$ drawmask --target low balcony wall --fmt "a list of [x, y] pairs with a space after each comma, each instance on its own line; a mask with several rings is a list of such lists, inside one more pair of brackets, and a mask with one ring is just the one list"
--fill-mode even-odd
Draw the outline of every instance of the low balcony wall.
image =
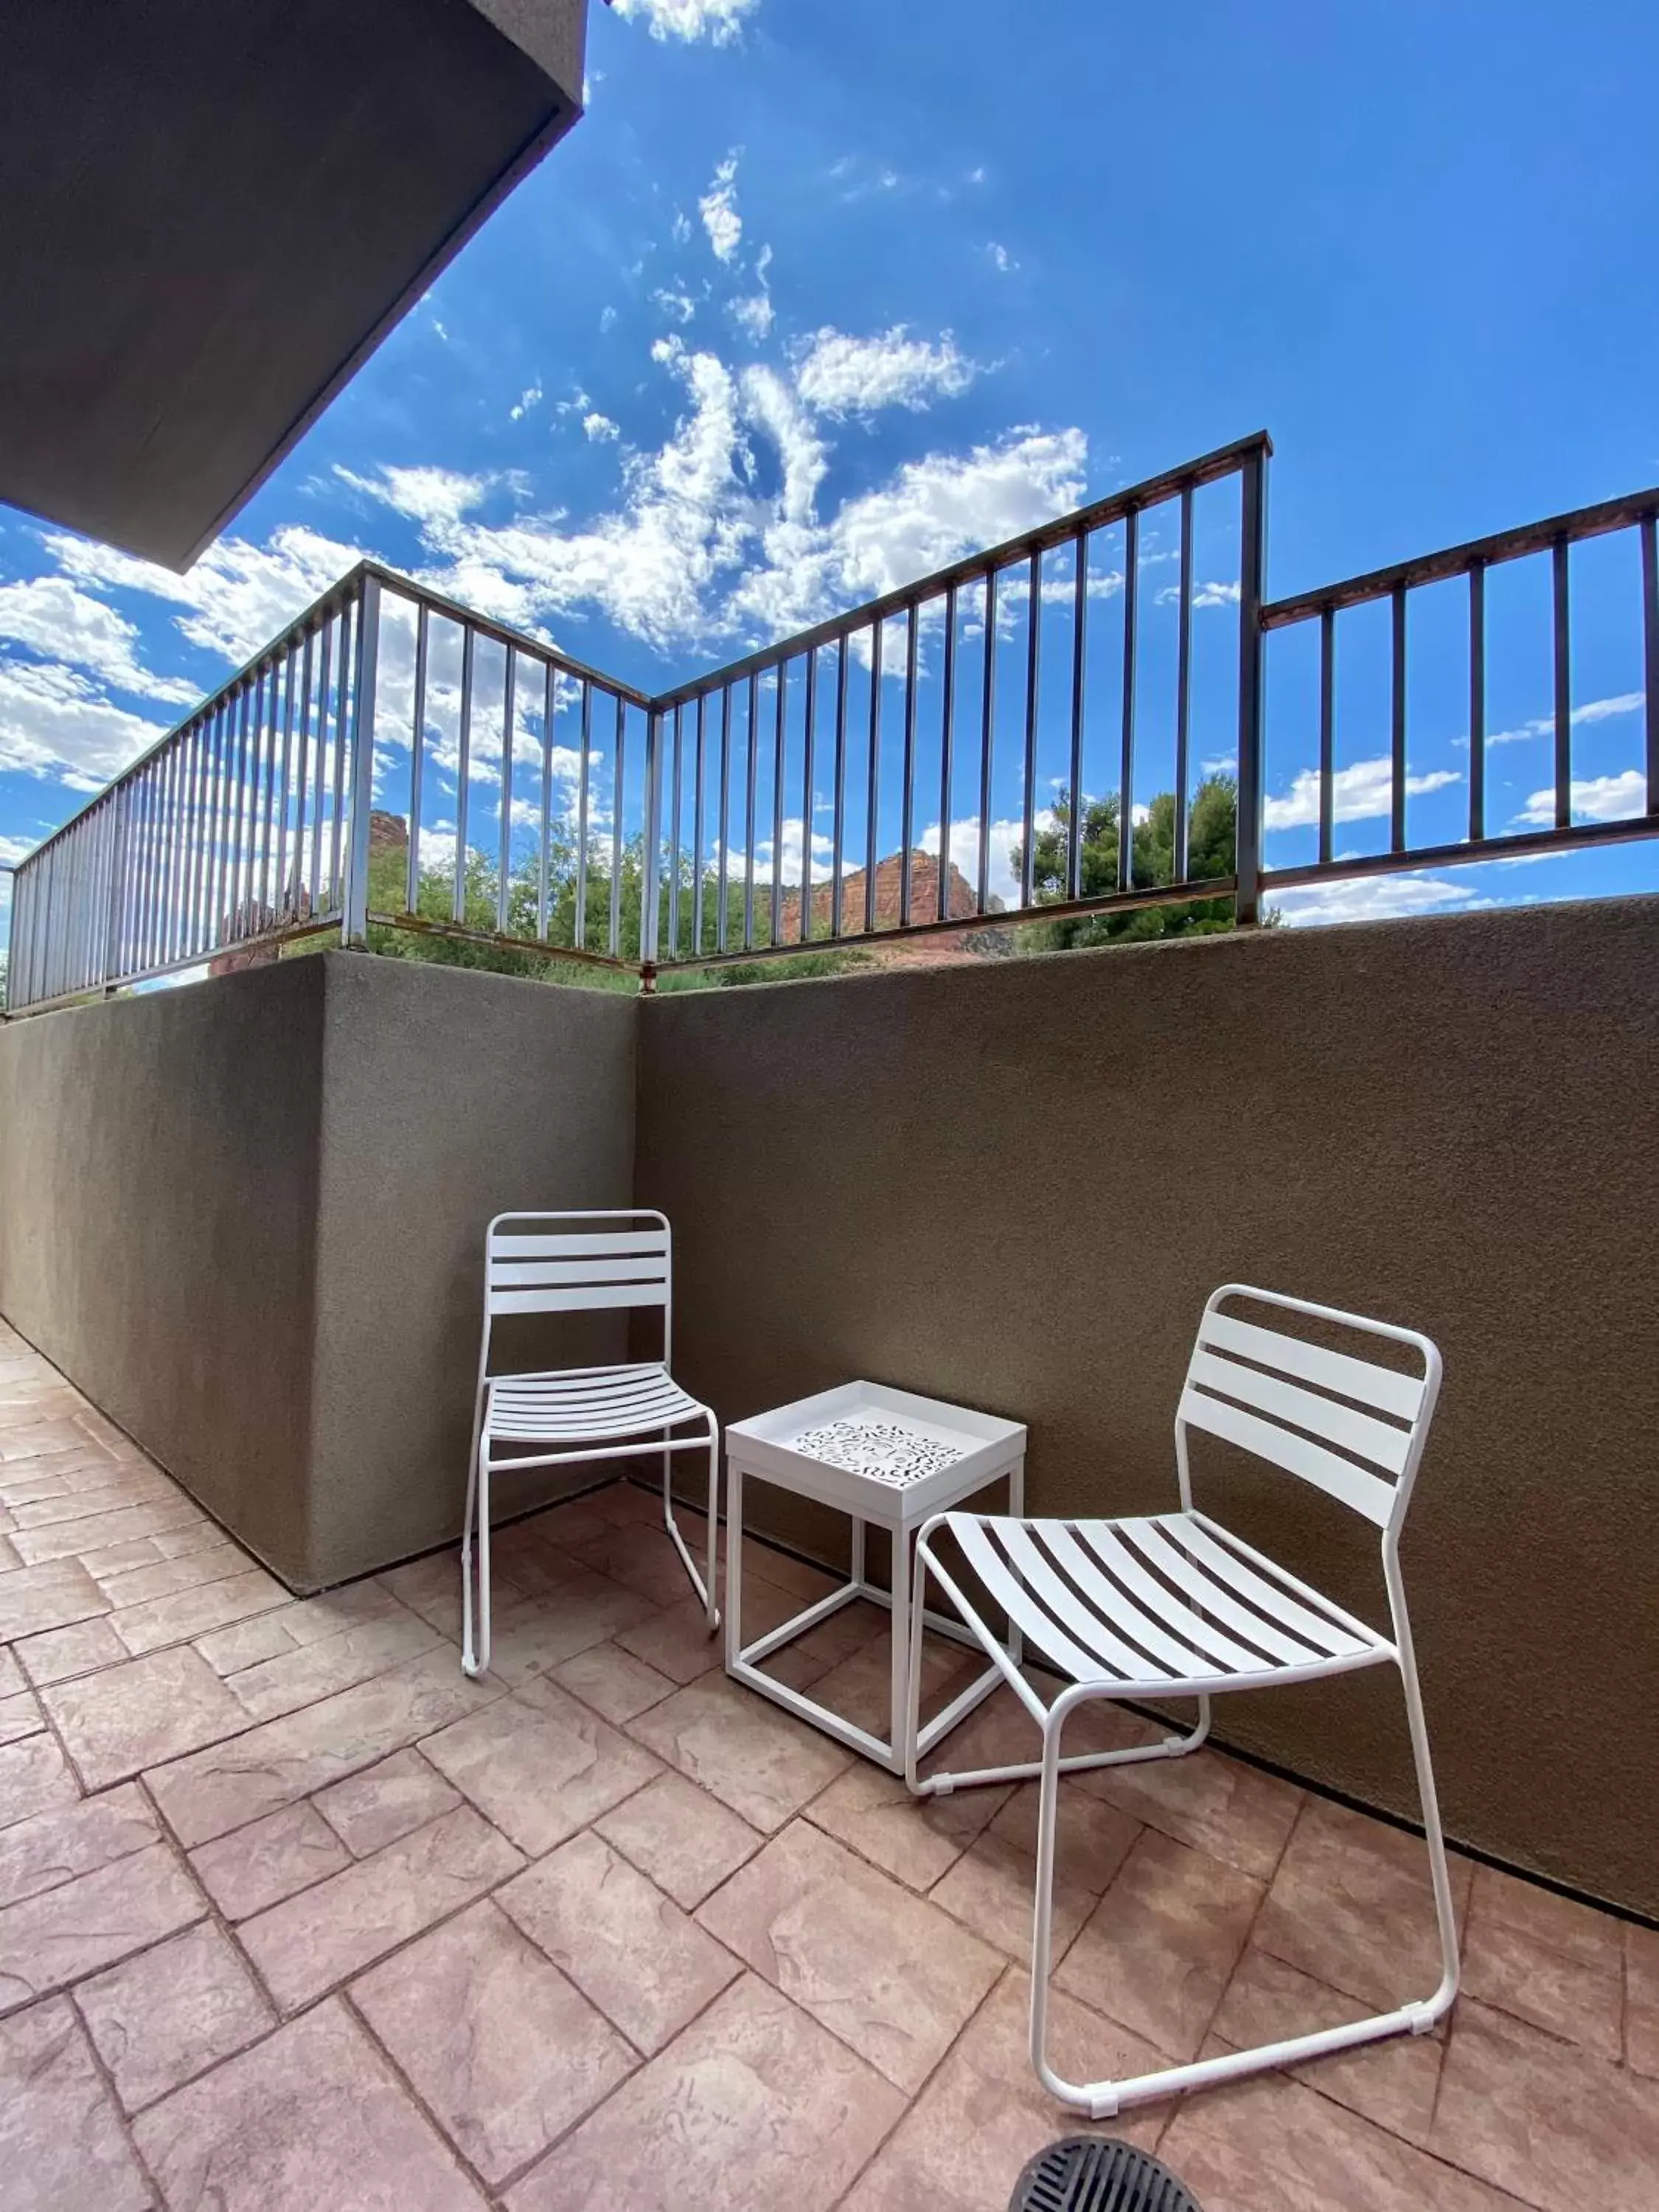
[[[1447, 1380], [1402, 1548], [1449, 1827], [1462, 1840], [1620, 1904], [1659, 1912], [1659, 1734], [1652, 1724], [1659, 1547], [1653, 1255], [1659, 1223], [1659, 900], [1627, 900], [659, 997], [649, 1001], [336, 952], [9, 1025], [0, 1031], [0, 1310], [296, 1589], [381, 1567], [454, 1534], [463, 1499], [484, 1220], [505, 1206], [662, 1205], [676, 1224], [678, 1369], [728, 1420], [860, 1373], [1009, 1413], [1029, 1423], [1033, 1508], [1105, 1514], [1167, 1508], [1175, 1495], [1170, 1422], [1199, 1308], [1215, 1283], [1237, 1276], [1420, 1327], [1442, 1345]], [[1395, 1680], [1382, 1670], [1299, 1691], [1218, 1701], [1218, 1735], [1373, 1806], [1410, 1814], [1413, 1793]], [[1301, 1484], [1200, 1461], [1200, 1495], [1334, 1594], [1381, 1618], [1375, 1535]], [[595, 1339], [517, 1346], [530, 1359], [619, 1356], [610, 1316]], [[832, 1559], [842, 1533], [778, 1504], [773, 1527]], [[504, 1514], [554, 1492], [527, 1477]]]
[[[1659, 1228], [1659, 901], [1625, 900], [1304, 933], [1289, 931], [659, 1000], [642, 1020], [636, 1191], [675, 1220], [683, 1378], [730, 1419], [857, 1374], [966, 1401], [1028, 1422], [1032, 1509], [1097, 1515], [1165, 1510], [1174, 1502], [1172, 1413], [1203, 1298], [1233, 1277], [1421, 1328], [1443, 1347], [1446, 1382], [1401, 1547], [1449, 1825], [1463, 1839], [1614, 1900], [1659, 1911], [1659, 1734], [1653, 1719], [1659, 1634], [1659, 1384], [1653, 1267]], [[1217, 1701], [1217, 1734], [1378, 1807], [1409, 1814], [1414, 1801], [1395, 1677], [1382, 1671], [1295, 1691]], [[1289, 1476], [1244, 1481], [1218, 1466], [1204, 1501], [1371, 1618], [1383, 1618], [1375, 1533]], [[837, 1539], [798, 1513], [787, 1524], [812, 1549]]]
[[[6, 1025], [0, 1032], [0, 1311], [294, 1589], [314, 1590], [450, 1539], [459, 1530], [477, 1352], [483, 1222], [501, 1209], [626, 1204], [632, 1164], [635, 1003], [627, 997], [546, 988], [483, 974], [332, 952]], [[622, 1329], [605, 1316], [588, 1328], [521, 1334], [525, 1358], [621, 1357]], [[524, 1476], [501, 1495], [507, 1511], [571, 1488], [571, 1480]]]

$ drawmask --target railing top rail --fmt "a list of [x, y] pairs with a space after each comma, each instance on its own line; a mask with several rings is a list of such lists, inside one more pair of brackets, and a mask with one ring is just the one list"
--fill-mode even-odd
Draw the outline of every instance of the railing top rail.
[[649, 703], [659, 712], [746, 678], [943, 593], [947, 590], [1068, 543], [1079, 537], [1234, 473], [1250, 460], [1270, 458], [1273, 448], [1264, 429], [1177, 468], [1121, 489], [988, 549], [972, 554], [931, 574], [717, 669], [666, 690]]
[[258, 674], [258, 671], [337, 610], [337, 605], [349, 600], [374, 564], [362, 561], [328, 587], [273, 639], [264, 644], [234, 673], [210, 692], [204, 693], [192, 708], [41, 842], [18, 866], [27, 869], [88, 817], [109, 802], [118, 792], [222, 699]]
[[1338, 583], [1324, 586], [1264, 605], [1260, 618], [1263, 629], [1273, 629], [1316, 616], [1391, 596], [1397, 590], [1456, 578], [1477, 566], [1488, 567], [1549, 550], [1561, 542], [1577, 542], [1630, 526], [1659, 513], [1659, 485], [1382, 568]]
[[387, 589], [501, 645], [550, 665], [574, 680], [590, 683], [647, 712], [659, 702], [648, 694], [571, 656], [548, 643], [475, 611], [419, 581], [373, 560], [365, 560], [353, 574], [373, 574]]
[[16, 866], [25, 869], [111, 799], [130, 781], [222, 700], [239, 689], [354, 597], [365, 579], [372, 576], [393, 592], [495, 641], [534, 658], [577, 681], [590, 682], [648, 713], [655, 703], [651, 696], [587, 665], [543, 641], [482, 615], [368, 556], [354, 565], [213, 690], [204, 693], [191, 708], [45, 838]]

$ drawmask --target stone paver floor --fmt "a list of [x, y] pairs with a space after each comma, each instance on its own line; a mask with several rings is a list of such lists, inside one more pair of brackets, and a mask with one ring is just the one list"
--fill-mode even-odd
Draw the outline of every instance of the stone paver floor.
[[[1024, 2049], [1034, 1820], [1030, 1790], [972, 1791], [918, 1808], [896, 1783], [725, 1680], [641, 1490], [620, 1483], [501, 1531], [495, 1671], [477, 1685], [462, 1678], [453, 1553], [296, 1602], [24, 1344], [0, 1325], [0, 2212], [578, 2212], [578, 2208], [1000, 2212], [1024, 2158], [1077, 2123], [1037, 2090]], [[1659, 2200], [1659, 1936], [1464, 1860], [1457, 1867], [1467, 1984], [1449, 2029], [1128, 2117], [1117, 2130], [1160, 2150], [1210, 2212], [1649, 2212]], [[1425, 1990], [1434, 1979], [1426, 1885], [1410, 1838], [1209, 1751], [1189, 1760], [1094, 1775], [1070, 1788], [1060, 1841], [1054, 2027], [1061, 2065], [1089, 2075], [1147, 2067], [1334, 2021]], [[886, 1672], [879, 1615], [831, 1620], [780, 1663], [855, 1717], [878, 1709]], [[759, 1630], [827, 1584], [815, 1569], [755, 1546], [744, 1618]], [[1018, 1714], [999, 1698], [964, 1728], [992, 1759], [1020, 1752]]]

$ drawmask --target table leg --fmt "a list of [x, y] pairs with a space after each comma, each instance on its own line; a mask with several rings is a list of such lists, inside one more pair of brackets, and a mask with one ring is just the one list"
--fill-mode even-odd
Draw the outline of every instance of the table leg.
[[731, 1668], [743, 1648], [741, 1630], [743, 1520], [743, 1474], [740, 1468], [727, 1460], [727, 1513], [726, 1598], [726, 1618], [727, 1667]]
[[890, 1717], [888, 1764], [894, 1771], [903, 1772], [905, 1741], [909, 1706], [909, 1668], [911, 1635], [913, 1556], [911, 1535], [897, 1525], [890, 1531], [891, 1636], [890, 1671]]
[[866, 1580], [866, 1524], [861, 1518], [852, 1516], [852, 1525], [849, 1581], [862, 1589]]

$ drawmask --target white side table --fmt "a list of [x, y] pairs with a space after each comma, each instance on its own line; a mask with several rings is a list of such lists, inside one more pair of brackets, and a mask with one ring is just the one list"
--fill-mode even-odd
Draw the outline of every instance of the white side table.
[[[1024, 1511], [1024, 1425], [882, 1385], [858, 1381], [727, 1427], [728, 1516], [726, 1670], [732, 1676], [891, 1771], [903, 1772], [915, 1532], [928, 1517], [1006, 1478], [1011, 1513]], [[753, 1476], [850, 1515], [854, 1522], [848, 1583], [745, 1647], [741, 1629], [744, 1477]], [[890, 1731], [885, 1742], [760, 1669], [761, 1660], [860, 1597], [891, 1610], [892, 1624]], [[1003, 1677], [993, 1665], [921, 1731], [923, 1754], [995, 1689]], [[872, 1522], [891, 1532], [893, 1589], [890, 1594], [865, 1578], [865, 1529]], [[971, 1642], [957, 1623], [928, 1609], [926, 1625], [957, 1642]], [[1021, 1656], [1017, 1638], [1009, 1652], [1016, 1665]]]

